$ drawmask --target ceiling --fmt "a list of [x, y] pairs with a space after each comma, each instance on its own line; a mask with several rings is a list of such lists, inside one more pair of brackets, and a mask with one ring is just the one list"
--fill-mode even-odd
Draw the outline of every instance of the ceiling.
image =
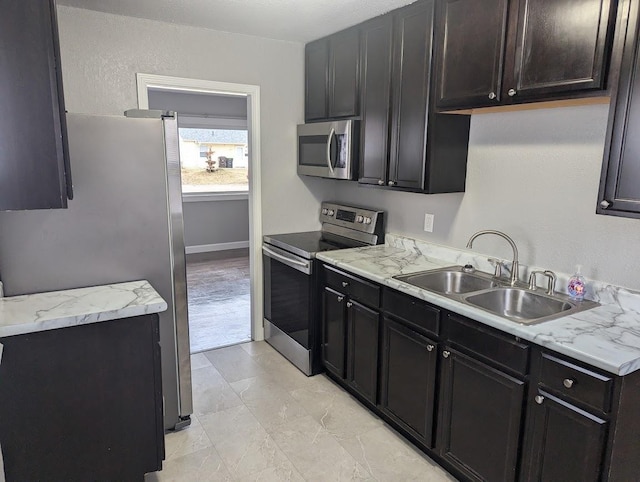
[[322, 37], [407, 4], [412, 3], [416, 0], [109, 0], [58, 0], [58, 4], [115, 14], [199, 27], [289, 41], [306, 42]]

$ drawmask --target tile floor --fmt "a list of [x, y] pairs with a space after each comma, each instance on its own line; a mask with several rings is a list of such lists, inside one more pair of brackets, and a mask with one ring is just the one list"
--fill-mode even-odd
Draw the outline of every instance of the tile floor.
[[191, 353], [196, 353], [251, 340], [250, 314], [249, 255], [187, 263], [187, 279], [189, 320]]
[[455, 480], [391, 429], [381, 420], [363, 407], [341, 388], [323, 375], [307, 378], [265, 342], [251, 342], [192, 355], [194, 413], [189, 429], [166, 435], [166, 458], [162, 471], [147, 475], [146, 482], [165, 481], [338, 481], [364, 480], [375, 481], [425, 481], [442, 482]]

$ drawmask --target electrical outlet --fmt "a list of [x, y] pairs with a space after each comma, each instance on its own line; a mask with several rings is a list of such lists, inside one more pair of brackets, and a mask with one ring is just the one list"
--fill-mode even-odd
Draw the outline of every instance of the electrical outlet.
[[427, 232], [433, 232], [434, 220], [434, 216], [433, 214], [425, 213], [424, 226], [424, 231]]

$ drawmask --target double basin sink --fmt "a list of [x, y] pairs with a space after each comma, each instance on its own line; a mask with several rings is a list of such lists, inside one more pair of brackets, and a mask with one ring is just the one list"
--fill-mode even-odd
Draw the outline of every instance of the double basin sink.
[[440, 294], [518, 323], [525, 324], [534, 324], [555, 319], [599, 306], [596, 302], [586, 300], [580, 301], [571, 300], [568, 296], [555, 293], [553, 295], [545, 294], [540, 290], [533, 290], [518, 286], [510, 286], [509, 282], [478, 271], [470, 272], [465, 272], [461, 266], [449, 267], [410, 274], [394, 276], [394, 278], [420, 288]]

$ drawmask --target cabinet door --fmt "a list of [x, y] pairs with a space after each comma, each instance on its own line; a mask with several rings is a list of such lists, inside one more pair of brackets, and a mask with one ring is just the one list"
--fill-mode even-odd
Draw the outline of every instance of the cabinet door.
[[359, 115], [359, 97], [358, 93], [359, 85], [359, 31], [356, 27], [329, 37], [330, 57], [329, 71], [330, 79], [329, 102], [329, 118], [355, 116]]
[[525, 387], [524, 382], [452, 349], [446, 347], [442, 354], [443, 360], [442, 372], [438, 447], [440, 455], [464, 473], [472, 480], [504, 482], [515, 480], [520, 441], [521, 425]]
[[412, 435], [421, 441], [429, 448], [433, 448], [433, 425], [437, 354], [437, 344], [404, 325], [385, 316], [384, 320], [383, 343], [382, 383], [381, 400], [382, 410]]
[[[619, 8], [630, 5], [629, 23], [624, 41], [622, 60], [619, 83], [613, 94], [608, 127], [606, 147], [598, 201], [597, 213], [629, 217], [640, 218], [640, 138], [637, 134], [640, 130], [640, 57], [638, 49], [639, 38], [638, 31], [640, 24], [640, 7], [638, 2], [622, 2]], [[622, 23], [618, 28], [625, 28]]]
[[500, 101], [508, 14], [508, 0], [442, 0], [439, 4], [437, 21], [436, 48], [437, 52], [436, 69], [436, 107], [441, 108], [453, 108], [476, 107], [495, 105]]
[[422, 189], [424, 185], [424, 173], [426, 146], [426, 128], [430, 82], [430, 72], [432, 45], [434, 0], [415, 4], [400, 10], [396, 16], [394, 48], [393, 104], [391, 138], [391, 148], [388, 185], [416, 189]]
[[323, 293], [323, 320], [322, 343], [322, 357], [325, 368], [341, 378], [345, 378], [345, 359], [346, 337], [346, 301], [344, 295], [325, 286]]
[[362, 29], [361, 52], [361, 158], [359, 183], [383, 185], [387, 183], [387, 167], [389, 156], [389, 129], [392, 57], [392, 37], [393, 15], [386, 15], [366, 24]]
[[610, 14], [611, 0], [519, 0], [514, 71], [506, 73], [504, 89], [508, 97], [513, 95], [514, 101], [522, 97], [544, 96], [548, 99], [553, 93], [560, 92], [565, 93], [574, 91], [603, 88], [607, 64], [606, 60], [614, 22]]
[[45, 209], [67, 207], [67, 181], [70, 189], [71, 183], [66, 177], [65, 126], [64, 111], [55, 19], [55, 6], [48, 0], [2, 1], [0, 21], [0, 95], [2, 110], [0, 121], [0, 210]]
[[525, 456], [527, 470], [526, 480], [537, 481], [587, 482], [600, 480], [605, 442], [607, 422], [543, 391], [539, 391], [532, 405], [528, 432], [532, 438], [530, 448]]
[[328, 49], [328, 39], [322, 39], [305, 45], [305, 121], [323, 119], [327, 117], [328, 83], [329, 47]]
[[377, 404], [378, 378], [379, 313], [353, 301], [347, 301], [348, 336], [348, 381], [354, 389], [373, 404]]

